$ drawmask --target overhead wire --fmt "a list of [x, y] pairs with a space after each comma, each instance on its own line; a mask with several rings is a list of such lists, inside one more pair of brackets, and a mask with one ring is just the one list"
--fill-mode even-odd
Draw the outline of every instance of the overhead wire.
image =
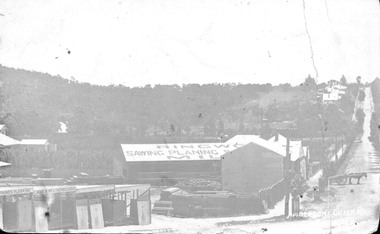
[[323, 175], [325, 175], [326, 153], [325, 130], [326, 131], [327, 130], [325, 125], [326, 123], [323, 106], [318, 96], [318, 81], [319, 75], [315, 62], [315, 57], [311, 38], [307, 22], [306, 11], [305, 0], [302, 0], [303, 5], [303, 13], [305, 30], [308, 38], [309, 43], [309, 47], [311, 55], [312, 64], [315, 72], [315, 79], [314, 77], [315, 83], [315, 98], [318, 105], [319, 112], [319, 116], [318, 117], [320, 121], [320, 125], [321, 129], [323, 146]]

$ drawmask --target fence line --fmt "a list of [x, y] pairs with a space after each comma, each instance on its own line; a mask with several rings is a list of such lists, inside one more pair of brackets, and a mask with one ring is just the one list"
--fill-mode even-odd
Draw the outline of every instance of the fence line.
[[262, 189], [259, 192], [259, 198], [261, 202], [264, 201], [268, 204], [268, 207], [269, 209], [273, 209], [275, 204], [276, 204], [283, 199], [282, 198], [285, 196], [285, 181], [286, 180], [282, 179], [281, 180], [277, 182], [272, 185]]

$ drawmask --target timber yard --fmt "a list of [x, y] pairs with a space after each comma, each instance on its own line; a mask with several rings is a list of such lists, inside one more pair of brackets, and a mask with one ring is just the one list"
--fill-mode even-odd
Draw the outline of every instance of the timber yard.
[[[378, 219], [380, 158], [377, 152], [379, 137], [372, 127], [380, 102], [380, 80], [376, 79], [370, 85], [355, 84], [348, 88], [333, 80], [325, 89], [346, 96], [351, 88], [355, 94], [350, 119], [355, 127], [349, 132], [320, 132], [315, 135], [301, 134], [295, 126], [275, 127], [265, 137], [261, 134], [240, 134], [213, 139], [201, 139], [196, 142], [150, 143], [120, 142], [108, 157], [107, 165], [99, 166], [96, 170], [84, 167], [74, 170], [62, 170], [53, 164], [43, 167], [39, 165], [21, 170], [21, 162], [14, 159], [15, 155], [21, 160], [25, 157], [46, 160], [60, 156], [65, 149], [59, 145], [59, 140], [71, 137], [65, 133], [59, 133], [61, 138], [45, 139], [15, 139], [9, 136], [10, 128], [1, 124], [1, 147], [2, 158], [0, 186], [1, 224], [4, 231], [31, 232], [60, 232], [64, 230], [72, 232], [189, 233], [239, 233], [280, 232], [284, 225], [293, 232], [315, 232], [309, 228], [312, 224], [317, 234], [323, 229], [337, 232], [369, 232], [377, 229]], [[321, 94], [319, 101], [324, 108], [339, 104], [333, 101]], [[268, 126], [269, 121], [262, 117], [259, 124]], [[327, 150], [320, 152], [321, 146]]]

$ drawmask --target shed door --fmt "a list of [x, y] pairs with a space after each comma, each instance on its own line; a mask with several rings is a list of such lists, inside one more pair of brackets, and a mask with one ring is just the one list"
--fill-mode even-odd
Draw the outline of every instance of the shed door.
[[137, 201], [137, 205], [138, 219], [138, 224], [141, 225], [149, 225], [150, 223], [150, 216], [149, 211], [150, 213], [149, 201]]
[[78, 229], [89, 229], [88, 211], [87, 200], [88, 199], [83, 199], [81, 200], [77, 200], [76, 203], [77, 221]]
[[28, 230], [32, 228], [32, 205], [30, 200], [21, 200], [19, 201], [18, 202], [18, 211], [19, 229], [24, 230]]
[[89, 199], [91, 218], [91, 225], [93, 229], [100, 229], [104, 228], [104, 222], [102, 209], [102, 205], [101, 200], [97, 198], [97, 199]]
[[38, 233], [44, 232], [48, 231], [48, 222], [47, 218], [45, 214], [48, 210], [47, 211], [47, 206], [46, 202], [42, 201], [34, 201], [35, 213], [35, 231]]

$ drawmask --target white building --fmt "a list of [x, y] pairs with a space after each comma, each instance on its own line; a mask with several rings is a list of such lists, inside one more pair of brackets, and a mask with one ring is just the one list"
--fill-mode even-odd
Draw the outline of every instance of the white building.
[[60, 126], [60, 130], [59, 128], [58, 133], [67, 133], [67, 124], [63, 122], [59, 122]]
[[339, 92], [335, 91], [333, 92], [327, 93], [323, 93], [323, 102], [334, 102], [340, 100], [341, 96], [340, 97]]
[[47, 139], [22, 139], [19, 145], [24, 148], [36, 152], [44, 151], [48, 151], [49, 147], [49, 143]]

